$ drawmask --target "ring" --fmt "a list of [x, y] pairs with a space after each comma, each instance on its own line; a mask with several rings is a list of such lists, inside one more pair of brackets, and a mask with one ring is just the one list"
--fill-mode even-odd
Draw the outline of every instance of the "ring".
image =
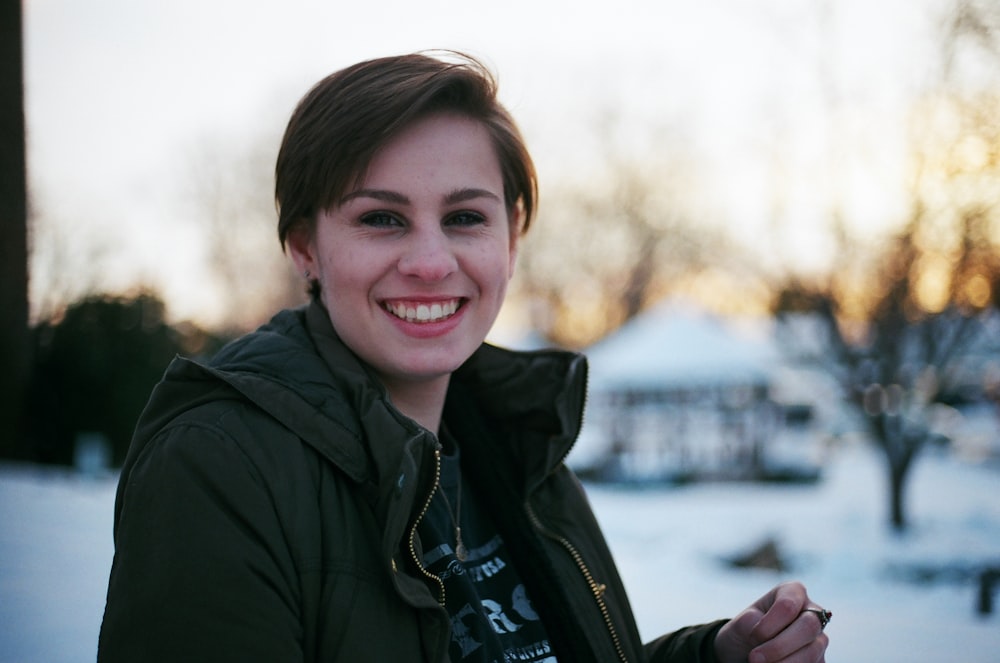
[[820, 608], [807, 608], [802, 612], [810, 612], [815, 614], [819, 620], [821, 625], [821, 631], [825, 629], [832, 617], [833, 612]]

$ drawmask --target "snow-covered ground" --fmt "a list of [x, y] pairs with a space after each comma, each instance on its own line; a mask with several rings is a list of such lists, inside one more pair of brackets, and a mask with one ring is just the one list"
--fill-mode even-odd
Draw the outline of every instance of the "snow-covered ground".
[[[817, 601], [834, 612], [828, 661], [834, 663], [994, 662], [1000, 660], [1000, 611], [985, 617], [976, 614], [976, 584], [956, 571], [987, 562], [1000, 566], [1000, 468], [966, 464], [941, 455], [925, 454], [915, 468], [908, 493], [913, 530], [901, 539], [886, 532], [883, 471], [879, 458], [865, 448], [851, 447], [833, 453], [823, 481], [815, 486], [699, 485], [670, 489], [623, 490], [591, 485], [592, 501], [619, 561], [644, 636], [651, 637], [673, 627], [735, 613], [780, 580], [795, 578], [805, 581]], [[66, 472], [0, 465], [0, 663], [73, 663], [93, 661], [112, 551], [111, 532], [114, 478], [88, 479]], [[772, 536], [795, 568], [789, 573], [729, 570], [720, 560], [748, 549]], [[952, 568], [941, 581], [919, 584], [903, 579], [906, 570]], [[1000, 609], [1000, 586], [994, 599]]]
[[[813, 486], [698, 485], [680, 489], [629, 493], [591, 486], [592, 499], [630, 591], [642, 634], [648, 638], [671, 627], [733, 614], [781, 580], [802, 579], [816, 601], [834, 612], [827, 660], [832, 663], [1000, 662], [1000, 585], [995, 593], [997, 612], [985, 618], [976, 613], [977, 586], [973, 578], [951, 580], [957, 573], [923, 585], [903, 579], [912, 569], [960, 569], [988, 563], [1000, 567], [1000, 468], [963, 464], [948, 457], [925, 455], [914, 469], [908, 494], [913, 526], [909, 535], [900, 538], [887, 532], [882, 460], [868, 449], [850, 448], [832, 455], [822, 483]], [[729, 569], [721, 560], [749, 549], [772, 536], [794, 567], [786, 573]]]

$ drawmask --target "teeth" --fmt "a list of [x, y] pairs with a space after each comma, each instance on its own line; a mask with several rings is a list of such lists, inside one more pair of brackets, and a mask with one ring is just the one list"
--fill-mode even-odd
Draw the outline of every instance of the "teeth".
[[443, 303], [425, 304], [387, 303], [385, 305], [386, 310], [399, 318], [412, 322], [436, 322], [451, 316], [456, 312], [460, 301], [456, 299]]

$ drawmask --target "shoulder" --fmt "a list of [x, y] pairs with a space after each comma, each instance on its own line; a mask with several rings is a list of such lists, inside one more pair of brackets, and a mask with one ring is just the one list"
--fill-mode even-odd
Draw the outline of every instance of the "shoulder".
[[184, 411], [156, 431], [122, 472], [119, 483], [115, 517], [116, 533], [126, 512], [143, 519], [160, 512], [157, 503], [168, 502], [173, 506], [162, 512], [171, 517], [186, 513], [188, 518], [203, 519], [210, 513], [225, 512], [242, 521], [251, 522], [272, 513], [283, 520], [292, 518], [299, 504], [308, 504], [308, 492], [318, 485], [322, 465], [318, 455], [300, 441], [292, 432], [248, 402], [234, 399], [208, 402]]
[[297, 466], [315, 464], [315, 456], [296, 434], [254, 403], [240, 398], [230, 398], [205, 402], [182, 412], [164, 425], [149, 441], [135, 464], [141, 464], [146, 457], [157, 456], [157, 462], [168, 464], [185, 460], [226, 472], [243, 471], [251, 473], [261, 479], [273, 478], [274, 474], [287, 474]]

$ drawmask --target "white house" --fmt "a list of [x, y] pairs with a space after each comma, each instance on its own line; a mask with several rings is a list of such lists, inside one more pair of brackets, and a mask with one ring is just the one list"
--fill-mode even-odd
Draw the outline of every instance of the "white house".
[[[679, 481], [708, 478], [723, 479], [774, 478], [790, 469], [771, 452], [774, 441], [787, 432], [787, 410], [772, 399], [776, 373], [781, 370], [781, 358], [766, 328], [736, 325], [687, 303], [668, 301], [647, 311], [586, 351], [590, 363], [589, 396], [584, 430], [567, 462], [582, 474], [596, 478], [630, 481]], [[801, 478], [802, 464], [796, 462], [796, 471]], [[814, 479], [813, 467], [804, 474]]]

